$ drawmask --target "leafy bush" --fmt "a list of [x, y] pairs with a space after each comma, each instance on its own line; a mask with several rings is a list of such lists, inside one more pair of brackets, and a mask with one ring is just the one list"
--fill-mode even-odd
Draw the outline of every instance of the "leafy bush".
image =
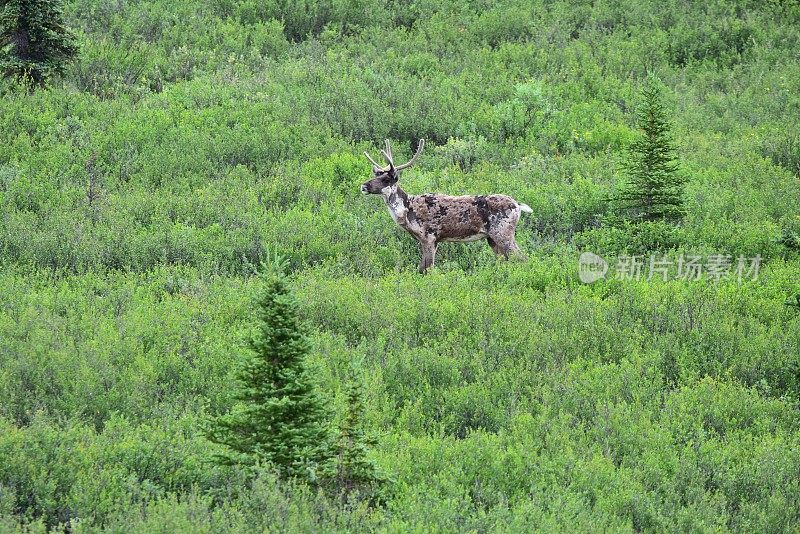
[[723, 66], [731, 66], [740, 62], [743, 54], [747, 52], [752, 43], [756, 30], [745, 20], [730, 17], [713, 18], [708, 22], [681, 26], [670, 32], [673, 36], [669, 49], [672, 61], [679, 66], [685, 66], [691, 62], [709, 60]]
[[678, 249], [687, 246], [686, 234], [685, 230], [663, 221], [647, 221], [634, 224], [629, 222], [587, 230], [577, 235], [574, 240], [575, 244], [579, 249], [591, 251], [601, 254], [617, 255], [624, 253], [635, 255], [648, 255], [653, 252]]

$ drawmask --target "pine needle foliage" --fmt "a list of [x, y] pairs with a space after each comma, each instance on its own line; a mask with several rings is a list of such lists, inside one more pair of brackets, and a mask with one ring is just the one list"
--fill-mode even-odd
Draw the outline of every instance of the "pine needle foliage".
[[65, 27], [61, 0], [3, 0], [0, 4], [0, 72], [7, 77], [13, 77], [32, 88], [43, 87], [53, 75], [62, 74], [67, 63], [76, 57], [78, 50], [73, 34]]
[[683, 217], [684, 211], [683, 191], [685, 181], [678, 171], [676, 152], [671, 133], [671, 128], [663, 102], [657, 80], [651, 75], [642, 89], [642, 104], [638, 114], [638, 124], [642, 135], [631, 145], [626, 163], [628, 180], [617, 198], [622, 217], [636, 221], [678, 221]]
[[329, 417], [317, 392], [306, 362], [309, 344], [298, 316], [296, 301], [289, 289], [285, 275], [279, 269], [271, 269], [265, 274], [266, 288], [258, 304], [259, 327], [249, 342], [251, 353], [244, 362], [238, 373], [239, 389], [235, 397], [240, 403], [229, 413], [218, 417], [208, 426], [207, 435], [210, 440], [227, 446], [228, 452], [214, 458], [222, 464], [240, 464], [245, 465], [270, 464], [283, 479], [296, 478], [315, 483], [330, 457]]
[[334, 480], [334, 491], [342, 502], [365, 501], [370, 504], [377, 504], [383, 501], [384, 493], [388, 480], [368, 456], [370, 448], [376, 444], [365, 429], [365, 388], [360, 368], [352, 368], [347, 388], [347, 406], [344, 418], [340, 425], [337, 444], [336, 465]]

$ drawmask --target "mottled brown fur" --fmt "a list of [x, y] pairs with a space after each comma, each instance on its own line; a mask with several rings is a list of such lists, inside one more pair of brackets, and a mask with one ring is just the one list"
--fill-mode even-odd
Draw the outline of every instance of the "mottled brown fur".
[[416, 219], [422, 221], [421, 227], [422, 233], [433, 236], [437, 241], [462, 240], [480, 234], [488, 236], [501, 231], [504, 226], [515, 225], [519, 217], [514, 218], [514, 212], [517, 208], [516, 202], [510, 197], [503, 195], [475, 196], [453, 196], [427, 194], [408, 197], [408, 225], [413, 227]]

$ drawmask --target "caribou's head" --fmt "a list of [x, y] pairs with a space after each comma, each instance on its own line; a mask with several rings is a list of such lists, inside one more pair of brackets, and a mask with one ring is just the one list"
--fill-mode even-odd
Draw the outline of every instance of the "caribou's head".
[[373, 178], [361, 185], [361, 190], [363, 194], [383, 194], [387, 195], [392, 193], [396, 189], [399, 176], [396, 169], [385, 170], [375, 167], [373, 169]]
[[384, 167], [377, 164], [370, 156], [367, 152], [363, 152], [367, 158], [372, 164], [372, 179], [362, 184], [361, 189], [362, 193], [367, 194], [375, 194], [390, 195], [396, 192], [400, 171], [409, 167], [414, 164], [416, 160], [423, 150], [424, 146], [424, 139], [420, 140], [416, 153], [407, 163], [396, 166], [393, 161], [393, 155], [388, 138], [385, 142], [385, 149], [380, 151], [389, 165]]

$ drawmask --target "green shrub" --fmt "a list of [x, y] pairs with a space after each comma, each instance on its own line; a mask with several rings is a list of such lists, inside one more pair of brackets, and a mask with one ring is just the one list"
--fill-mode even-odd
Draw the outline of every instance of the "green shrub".
[[625, 253], [632, 255], [648, 255], [654, 252], [674, 250], [687, 247], [686, 230], [663, 221], [648, 221], [636, 224], [625, 222], [618, 224], [587, 230], [575, 236], [574, 243], [581, 250], [591, 251], [601, 255], [619, 255]]

